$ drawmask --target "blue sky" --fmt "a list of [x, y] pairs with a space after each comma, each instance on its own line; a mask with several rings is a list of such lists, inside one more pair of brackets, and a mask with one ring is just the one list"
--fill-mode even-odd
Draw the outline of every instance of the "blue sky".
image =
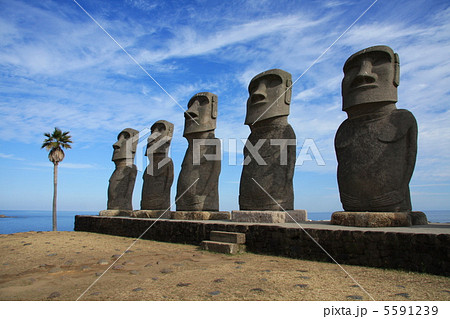
[[[305, 139], [313, 139], [326, 165], [318, 165], [313, 159], [297, 167], [294, 178], [295, 208], [330, 212], [341, 209], [336, 180], [336, 163], [333, 141], [336, 130], [346, 116], [341, 110], [340, 85], [344, 61], [353, 53], [368, 46], [383, 44], [391, 46], [400, 56], [401, 72], [398, 107], [412, 111], [419, 124], [419, 147], [416, 167], [411, 183], [413, 210], [450, 209], [450, 6], [447, 1], [379, 1], [312, 66], [314, 62], [374, 1], [154, 1], [136, 0], [108, 1], [76, 0], [175, 100], [169, 97], [73, 0], [49, 1], [18, 1], [0, 0], [0, 209], [51, 209], [52, 189], [52, 165], [47, 158], [47, 152], [40, 149], [44, 132], [52, 131], [55, 126], [71, 132], [74, 143], [59, 168], [59, 210], [100, 210], [106, 208], [108, 180], [113, 171], [112, 146], [119, 132], [126, 127], [143, 130], [162, 118], [175, 124], [171, 153], [175, 169], [175, 179], [172, 192], [174, 198], [177, 178], [187, 145], [182, 135], [184, 121], [183, 112], [191, 96], [198, 92], [209, 91], [219, 95], [219, 107], [216, 136], [224, 139], [222, 170], [219, 187], [221, 210], [238, 209], [239, 182], [242, 166], [228, 163], [242, 163], [242, 140], [247, 138], [249, 130], [244, 124], [248, 82], [254, 75], [272, 68], [281, 68], [291, 73], [294, 80], [308, 70], [294, 85], [289, 120], [297, 136], [299, 153]], [[142, 180], [140, 171], [136, 182], [133, 203], [135, 209], [139, 208]], [[229, 151], [229, 138], [237, 139], [237, 149]]]

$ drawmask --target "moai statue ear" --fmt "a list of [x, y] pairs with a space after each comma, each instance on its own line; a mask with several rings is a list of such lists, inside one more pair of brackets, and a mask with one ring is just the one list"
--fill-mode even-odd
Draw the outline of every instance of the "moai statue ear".
[[212, 107], [211, 112], [211, 116], [214, 120], [215, 119], [217, 118], [218, 108], [218, 99], [216, 95], [212, 95], [211, 100], [211, 107]]
[[167, 127], [166, 125], [167, 131], [168, 133], [166, 134], [172, 138], [174, 129], [174, 125], [171, 123], [167, 123]]
[[394, 80], [393, 82], [396, 87], [399, 86], [400, 76], [400, 70], [399, 57], [397, 53], [395, 53], [394, 56]]
[[291, 79], [287, 79], [286, 82], [285, 103], [289, 105], [291, 101], [292, 90], [291, 85], [292, 87], [292, 81]]

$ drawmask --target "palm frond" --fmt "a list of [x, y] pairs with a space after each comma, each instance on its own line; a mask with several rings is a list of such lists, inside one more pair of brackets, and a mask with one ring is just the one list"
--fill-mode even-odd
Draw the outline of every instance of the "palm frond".
[[56, 126], [53, 133], [44, 133], [44, 136], [47, 137], [43, 142], [41, 148], [45, 148], [45, 149], [50, 151], [49, 156], [49, 160], [56, 165], [64, 159], [64, 153], [62, 148], [67, 149], [71, 149], [71, 143], [73, 143], [71, 139], [70, 133], [69, 131], [63, 132], [58, 128]]

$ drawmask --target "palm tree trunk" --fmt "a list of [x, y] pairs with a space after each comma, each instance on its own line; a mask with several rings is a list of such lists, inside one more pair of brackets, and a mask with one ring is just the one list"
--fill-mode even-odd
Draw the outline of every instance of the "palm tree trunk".
[[57, 177], [58, 167], [58, 163], [54, 163], [54, 184], [53, 203], [52, 217], [53, 225], [53, 231], [57, 231]]

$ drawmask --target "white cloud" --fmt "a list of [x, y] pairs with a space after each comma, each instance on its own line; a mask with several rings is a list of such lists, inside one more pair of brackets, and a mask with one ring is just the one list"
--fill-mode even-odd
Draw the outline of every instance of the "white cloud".
[[98, 167], [94, 165], [90, 164], [74, 163], [68, 163], [62, 162], [58, 165], [63, 168], [74, 169], [98, 169]]
[[169, 40], [165, 49], [161, 50], [151, 50], [145, 49], [138, 55], [138, 60], [147, 63], [153, 63], [172, 58], [187, 57], [195, 56], [212, 53], [224, 47], [250, 41], [265, 36], [276, 34], [282, 34], [294, 29], [298, 33], [305, 29], [313, 27], [323, 22], [325, 18], [317, 19], [312, 19], [306, 16], [293, 16], [288, 16], [263, 19], [232, 26], [226, 29], [206, 34], [190, 27], [178, 28], [174, 39]]
[[[66, 162], [62, 161], [64, 162], [60, 162], [58, 166], [62, 168], [73, 169], [100, 169], [96, 165], [83, 163], [72, 163]], [[37, 167], [50, 167], [48, 168], [55, 166], [50, 162], [39, 162], [35, 163], [29, 163], [29, 165]]]
[[25, 159], [23, 158], [17, 157], [13, 154], [10, 154], [0, 153], [0, 158], [15, 160], [22, 161]]
[[127, 1], [125, 2], [134, 7], [144, 11], [150, 11], [158, 7], [158, 4], [153, 1], [139, 0], [125, 0]]

